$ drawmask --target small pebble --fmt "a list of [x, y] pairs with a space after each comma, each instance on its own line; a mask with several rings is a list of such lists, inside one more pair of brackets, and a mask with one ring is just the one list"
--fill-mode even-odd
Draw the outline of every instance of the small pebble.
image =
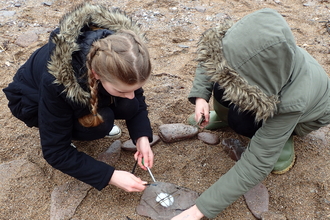
[[206, 11], [206, 8], [202, 6], [197, 6], [195, 7], [196, 11], [203, 13]]
[[198, 139], [202, 141], [207, 144], [214, 145], [219, 144], [220, 142], [220, 137], [219, 139], [218, 135], [206, 132], [200, 132], [202, 133], [198, 133]]
[[263, 212], [261, 215], [261, 220], [287, 220], [287, 219], [284, 215], [275, 213], [270, 211], [266, 211], [268, 212]]

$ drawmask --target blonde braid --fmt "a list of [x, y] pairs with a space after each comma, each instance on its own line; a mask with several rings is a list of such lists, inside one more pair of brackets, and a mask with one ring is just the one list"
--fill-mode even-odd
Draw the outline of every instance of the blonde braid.
[[98, 99], [98, 85], [99, 81], [95, 78], [92, 72], [91, 66], [91, 62], [96, 53], [98, 48], [94, 47], [92, 47], [90, 52], [88, 56], [87, 57], [87, 63], [86, 61], [88, 72], [88, 82], [90, 89], [91, 96], [90, 101], [91, 109], [91, 113], [80, 118], [78, 120], [81, 125], [85, 127], [95, 127], [104, 122], [104, 121], [101, 115], [97, 113]]

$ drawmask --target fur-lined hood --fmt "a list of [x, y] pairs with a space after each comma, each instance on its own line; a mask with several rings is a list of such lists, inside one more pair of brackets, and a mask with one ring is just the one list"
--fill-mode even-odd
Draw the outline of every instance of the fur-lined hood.
[[84, 90], [79, 84], [72, 66], [72, 54], [80, 50], [77, 41], [78, 38], [81, 33], [82, 28], [92, 26], [104, 29], [115, 31], [122, 29], [130, 30], [137, 34], [142, 40], [145, 40], [144, 35], [140, 30], [140, 26], [123, 12], [117, 9], [111, 10], [99, 5], [93, 5], [88, 3], [84, 3], [76, 7], [75, 9], [63, 16], [59, 24], [59, 33], [54, 34], [51, 38], [52, 42], [55, 43], [55, 47], [52, 52], [48, 66], [48, 70], [56, 79], [54, 83], [62, 84], [66, 90], [62, 91], [67, 94], [67, 98], [79, 103], [87, 104], [89, 101], [90, 93]]
[[283, 17], [278, 13], [271, 9], [263, 9], [246, 16], [232, 26], [230, 21], [215, 28], [210, 29], [203, 34], [198, 46], [198, 60], [201, 66], [210, 77], [212, 82], [218, 82], [221, 87], [225, 89], [224, 98], [238, 106], [240, 111], [250, 111], [254, 113], [256, 117], [256, 121], [264, 120], [276, 114], [278, 105], [281, 99], [280, 94], [281, 90], [288, 82], [294, 66], [294, 55], [296, 48], [293, 36], [289, 27]]

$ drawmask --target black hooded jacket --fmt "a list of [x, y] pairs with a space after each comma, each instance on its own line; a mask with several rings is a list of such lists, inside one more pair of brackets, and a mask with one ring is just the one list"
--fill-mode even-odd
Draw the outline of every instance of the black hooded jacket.
[[[123, 13], [119, 11], [110, 11], [101, 6], [86, 3], [77, 7], [63, 17], [58, 28], [52, 32], [48, 43], [34, 52], [24, 65], [20, 67], [9, 86], [3, 90], [9, 101], [8, 105], [14, 116], [25, 122], [28, 127], [39, 127], [43, 155], [47, 162], [55, 168], [88, 184], [100, 190], [107, 186], [115, 168], [95, 159], [71, 146], [73, 126], [74, 122], [79, 118], [90, 113], [89, 106], [90, 92], [88, 88], [85, 63], [86, 56], [93, 42], [116, 32], [121, 29], [133, 30], [137, 35], [144, 39], [139, 26]], [[138, 113], [126, 122], [130, 136], [134, 141], [143, 136], [147, 136], [152, 142], [152, 132], [142, 88], [135, 91], [135, 96], [140, 102]], [[113, 97], [105, 91], [100, 83], [99, 88], [99, 99], [98, 108], [109, 106]], [[97, 31], [90, 29], [92, 25], [98, 27]]]

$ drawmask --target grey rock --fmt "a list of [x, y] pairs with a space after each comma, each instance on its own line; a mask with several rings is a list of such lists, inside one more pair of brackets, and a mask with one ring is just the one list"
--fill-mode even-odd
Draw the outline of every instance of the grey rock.
[[120, 157], [121, 152], [121, 148], [122, 144], [120, 140], [115, 140], [105, 152], [99, 154], [98, 159], [110, 165], [111, 166], [115, 166]]
[[261, 214], [268, 211], [269, 201], [269, 194], [267, 188], [261, 183], [260, 183], [254, 187], [244, 194], [244, 197], [247, 205], [251, 212], [257, 219], [261, 219]]
[[64, 184], [55, 188], [52, 193], [51, 196], [50, 220], [67, 219], [71, 219], [75, 212], [77, 208], [86, 196], [88, 192], [92, 187], [89, 185], [78, 180], [74, 180], [74, 181]]
[[246, 149], [243, 145], [242, 142], [236, 139], [231, 138], [227, 138], [222, 141], [223, 147], [224, 145], [224, 150], [229, 156], [229, 157], [235, 161], [237, 161], [240, 159], [241, 155], [245, 150]]
[[[158, 220], [169, 220], [173, 217], [179, 214], [183, 211], [189, 208], [195, 204], [195, 200], [198, 198], [199, 194], [196, 192], [187, 188], [181, 187], [174, 184], [162, 182], [157, 182], [151, 184], [145, 189], [140, 201], [139, 205], [137, 206], [136, 210], [139, 215], [150, 217], [151, 219]], [[159, 193], [166, 193], [170, 195], [173, 199], [173, 204], [167, 207], [162, 206], [159, 202], [155, 201]]]
[[[136, 152], [137, 149], [135, 145], [134, 145], [132, 140], [130, 139], [126, 141], [121, 145], [123, 146], [121, 146], [123, 150], [125, 150], [129, 151]], [[161, 138], [157, 135], [153, 135], [153, 140], [150, 144], [151, 147], [155, 145], [160, 139]]]
[[200, 132], [202, 133], [198, 133], [197, 138], [198, 136], [198, 139], [206, 143], [211, 145], [215, 145], [220, 143], [220, 137], [219, 139], [218, 135], [206, 132]]
[[287, 219], [284, 215], [275, 213], [270, 211], [268, 211], [261, 214], [261, 219], [264, 220], [285, 220]]
[[197, 6], [195, 7], [196, 11], [203, 13], [206, 11], [206, 8], [202, 6]]
[[7, 17], [11, 17], [15, 15], [17, 13], [14, 11], [0, 11], [0, 16]]
[[190, 125], [180, 124], [182, 123], [179, 123], [175, 124], [164, 124], [160, 126], [159, 127], [159, 135], [160, 137], [164, 142], [169, 143], [183, 140], [191, 138], [197, 135], [198, 133], [198, 128]]

